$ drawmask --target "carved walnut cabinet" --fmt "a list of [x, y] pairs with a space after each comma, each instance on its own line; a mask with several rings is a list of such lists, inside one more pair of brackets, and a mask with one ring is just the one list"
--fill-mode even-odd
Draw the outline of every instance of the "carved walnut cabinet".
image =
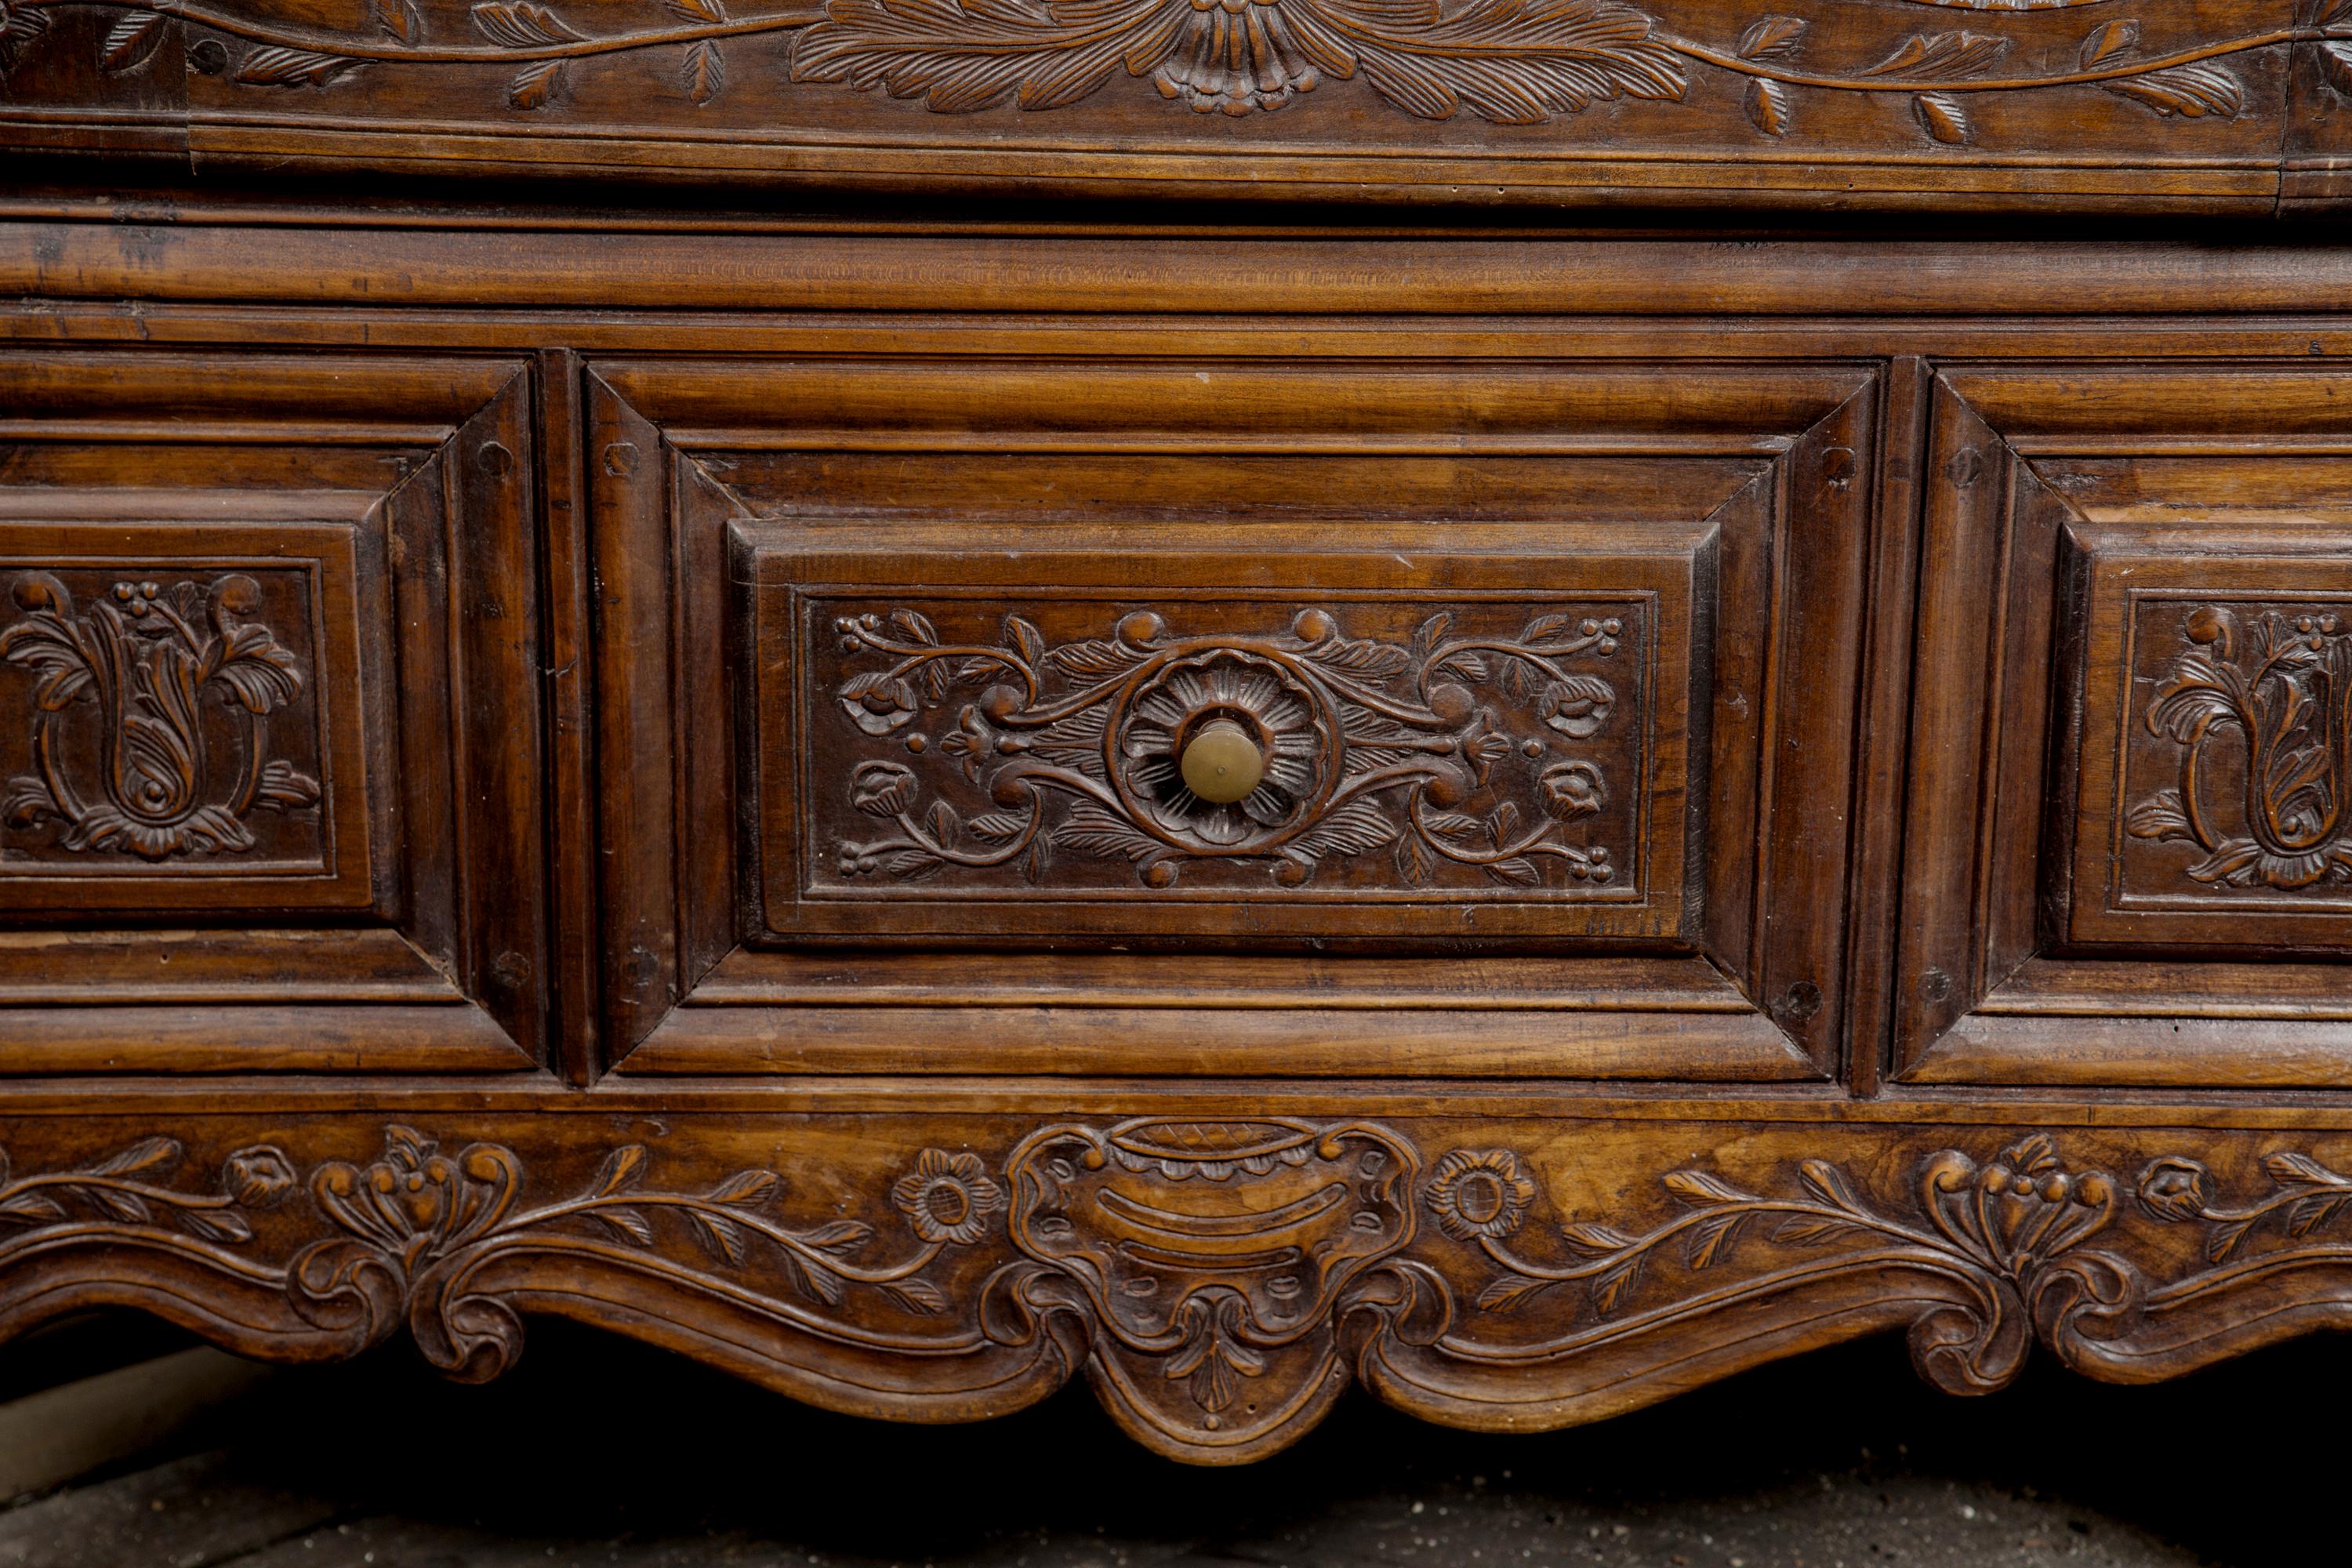
[[1295, 1441], [1352, 1384], [1439, 1422], [1528, 1430], [1608, 1415], [1780, 1355], [1898, 1328], [1935, 1384], [1994, 1391], [2035, 1353], [2118, 1383], [2167, 1377], [2352, 1314], [2352, 5], [2325, 0], [0, 0], [0, 1331], [99, 1304], [145, 1309], [249, 1355], [314, 1362], [404, 1335], [453, 1376], [495, 1376], [544, 1313], [630, 1333], [836, 1410], [934, 1422], [1013, 1411], [1082, 1374], [1136, 1439], [1181, 1460], [1241, 1461]]

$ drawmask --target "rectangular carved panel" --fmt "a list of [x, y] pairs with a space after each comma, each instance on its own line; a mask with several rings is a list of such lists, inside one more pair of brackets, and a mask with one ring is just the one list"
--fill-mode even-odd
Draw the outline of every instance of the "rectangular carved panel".
[[1712, 529], [1454, 529], [1443, 544], [1397, 530], [1264, 528], [1241, 535], [1178, 529], [1072, 542], [1069, 533], [999, 534], [987, 551], [933, 533], [891, 539], [822, 526], [741, 530], [755, 678], [750, 684], [765, 933], [1000, 937], [1152, 931], [1185, 936], [1672, 938], [1694, 917], [1681, 886], [1695, 792], [1688, 775], [1699, 580], [1711, 570]]
[[[2243, 537], [2224, 553], [2182, 553], [2177, 529], [2168, 539], [2129, 529], [2085, 529], [2079, 575], [2086, 602], [2079, 832], [2075, 840], [2071, 932], [2077, 941], [2327, 944], [2352, 942], [2352, 556], [2315, 531]], [[2209, 534], [2194, 542], [2206, 551], [2230, 542]]]
[[8, 901], [22, 909], [240, 909], [366, 907], [372, 899], [353, 546], [348, 526], [282, 523], [267, 528], [187, 525], [0, 523], [0, 872]]

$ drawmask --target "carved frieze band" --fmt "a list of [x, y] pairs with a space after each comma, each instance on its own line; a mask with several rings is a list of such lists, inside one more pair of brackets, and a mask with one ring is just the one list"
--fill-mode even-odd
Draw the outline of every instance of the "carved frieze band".
[[[298, 1165], [276, 1146], [239, 1148], [207, 1179], [187, 1179], [180, 1143], [152, 1136], [62, 1171], [0, 1174], [0, 1306], [10, 1329], [90, 1297], [143, 1302], [256, 1354], [352, 1353], [406, 1323], [432, 1363], [468, 1380], [494, 1376], [518, 1353], [524, 1311], [614, 1310], [621, 1326], [723, 1317], [728, 1331], [680, 1339], [779, 1387], [880, 1414], [940, 1405], [974, 1415], [1025, 1405], [1083, 1368], [1125, 1426], [1162, 1451], [1191, 1459], [1249, 1458], [1292, 1440], [1356, 1377], [1420, 1413], [1474, 1425], [1538, 1426], [1633, 1405], [1686, 1385], [1695, 1366], [1727, 1372], [1804, 1343], [1904, 1326], [1921, 1373], [1950, 1392], [1986, 1392], [2013, 1379], [2035, 1342], [2094, 1376], [2137, 1381], [2189, 1370], [2323, 1317], [2352, 1289], [2352, 1179], [2299, 1150], [2273, 1148], [2258, 1160], [2265, 1190], [2234, 1202], [2216, 1160], [2147, 1152], [2129, 1173], [2069, 1163], [2060, 1138], [2032, 1133], [1997, 1149], [1933, 1148], [1883, 1187], [1832, 1159], [1801, 1156], [1757, 1183], [1694, 1164], [1660, 1173], [1654, 1200], [1610, 1215], [1549, 1210], [1543, 1172], [1508, 1146], [1424, 1147], [1394, 1125], [1273, 1120], [1050, 1124], [993, 1158], [968, 1150], [918, 1150], [859, 1205], [800, 1194], [759, 1165], [686, 1182], [658, 1173], [645, 1145], [614, 1148], [586, 1180], [537, 1192], [514, 1150], [390, 1126], [373, 1160]], [[265, 1214], [284, 1258], [260, 1259]]]
[[[1360, 79], [1388, 105], [1430, 121], [1467, 113], [1501, 124], [1536, 124], [1618, 98], [1680, 101], [1702, 71], [1741, 82], [1747, 116], [1760, 136], [1787, 135], [1807, 94], [1888, 95], [1909, 102], [1919, 134], [1938, 143], [1969, 143], [1977, 135], [1969, 103], [1980, 96], [2073, 89], [2115, 94], [2165, 118], [2232, 120], [2249, 97], [2231, 57], [2296, 42], [2316, 43], [2322, 70], [2336, 91], [2352, 97], [2352, 5], [2331, 4], [2315, 22], [2145, 50], [2138, 19], [2115, 15], [2087, 25], [2069, 57], [2017, 66], [2017, 40], [1997, 30], [2003, 14], [2112, 4], [2112, 0], [1911, 0], [1969, 16], [1969, 26], [1892, 31], [1875, 62], [1858, 69], [1810, 62], [1804, 20], [1765, 13], [1719, 41], [1685, 37], [1648, 12], [1611, 0], [835, 0], [735, 13], [724, 0], [661, 0], [666, 24], [593, 31], [564, 5], [508, 0], [472, 5], [461, 36], [411, 0], [373, 0], [372, 32], [330, 32], [199, 3], [168, 8], [191, 26], [190, 68], [257, 88], [323, 88], [367, 68], [475, 64], [509, 72], [508, 100], [518, 110], [548, 110], [563, 103], [573, 72], [607, 55], [674, 50], [678, 93], [699, 106], [726, 91], [730, 54], [765, 34], [787, 36], [789, 79], [921, 100], [931, 110], [1055, 110], [1088, 99], [1118, 77], [1145, 79], [1164, 99], [1197, 111], [1239, 116], [1288, 106], [1327, 80]], [[164, 35], [167, 11], [133, 0], [0, 0], [0, 73], [36, 55], [58, 8], [90, 5], [119, 14], [99, 43], [100, 68], [111, 74], [150, 69]]]

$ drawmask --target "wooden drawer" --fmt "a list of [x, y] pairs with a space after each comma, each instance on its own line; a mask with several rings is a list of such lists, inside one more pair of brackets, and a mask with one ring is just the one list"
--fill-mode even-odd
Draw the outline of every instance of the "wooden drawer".
[[[1705, 791], [1691, 779], [1692, 671], [1709, 656], [1716, 529], [1701, 523], [1619, 531], [1598, 526], [1328, 529], [1276, 523], [1237, 533], [1176, 525], [1084, 537], [1036, 526], [992, 531], [983, 543], [927, 528], [889, 534], [858, 525], [750, 527], [738, 533], [755, 679], [747, 688], [759, 822], [760, 941], [825, 934], [995, 945], [1008, 939], [1152, 938], [1223, 943], [1310, 937], [1394, 947], [1430, 939], [1693, 939], [1701, 908], [1684, 869]], [[1223, 744], [1245, 794], [1209, 800], [1187, 783]]]
[[544, 970], [536, 649], [529, 384], [512, 362], [80, 353], [0, 357], [6, 456], [0, 489], [0, 1071], [519, 1070], [542, 1050]]
[[[606, 757], [641, 759], [604, 797], [614, 1036], [628, 1072], [1118, 1070], [1761, 1078], [1816, 1077], [1833, 1058], [1874, 382], [1853, 367], [1286, 366], [1178, 364], [656, 363], [597, 366], [590, 459], [607, 603], [598, 658]], [[1229, 723], [1265, 773], [1260, 791], [1218, 805], [1182, 784], [1183, 753], [1214, 722]]]
[[1925, 1081], [2335, 1085], [2352, 1076], [2352, 480], [2340, 374], [2301, 367], [2062, 368], [1950, 371], [1937, 388], [1921, 606], [1897, 1061]]

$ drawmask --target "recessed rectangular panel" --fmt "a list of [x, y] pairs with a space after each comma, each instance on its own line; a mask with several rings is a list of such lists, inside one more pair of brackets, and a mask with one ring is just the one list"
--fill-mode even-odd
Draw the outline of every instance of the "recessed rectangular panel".
[[2079, 831], [2075, 837], [2071, 933], [2078, 941], [2322, 946], [2352, 944], [2352, 557], [2335, 531], [2293, 530], [2183, 538], [2180, 530], [2082, 529], [2089, 623], [2084, 646]]
[[1692, 825], [1691, 725], [1712, 529], [1678, 525], [1458, 527], [1442, 535], [1390, 527], [995, 531], [985, 547], [929, 529], [749, 526], [738, 533], [748, 605], [761, 934], [952, 937], [966, 942], [1152, 932], [1183, 938], [1675, 938], [1696, 916], [1684, 880]]
[[16, 909], [248, 910], [368, 906], [372, 900], [352, 530], [336, 524], [0, 523], [0, 888]]

